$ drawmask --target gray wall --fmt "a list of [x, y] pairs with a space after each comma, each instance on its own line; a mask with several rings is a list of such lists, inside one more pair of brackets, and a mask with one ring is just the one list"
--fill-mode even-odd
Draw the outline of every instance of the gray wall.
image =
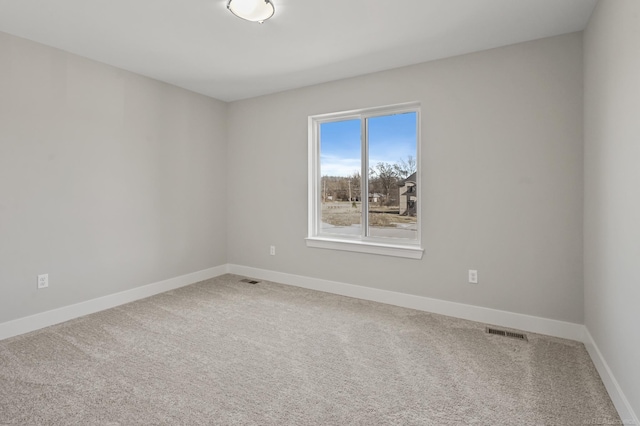
[[[13, 319], [151, 283], [226, 263], [226, 104], [162, 83], [0, 32], [0, 323]], [[50, 288], [36, 291], [36, 275], [49, 272]]]
[[[582, 33], [574, 33], [276, 94], [232, 103], [229, 108], [229, 226], [228, 257], [230, 263], [390, 290], [578, 323], [583, 322], [582, 228], [583, 158], [582, 131]], [[425, 255], [420, 261], [354, 253], [307, 248], [304, 240], [307, 230], [307, 115], [398, 103], [409, 101], [422, 101], [422, 152], [423, 180], [420, 188], [424, 210], [422, 227]], [[480, 285], [467, 284], [467, 269], [479, 269]], [[277, 246], [277, 256], [269, 256], [270, 244]]]
[[[222, 264], [226, 262], [397, 291], [579, 323], [583, 322], [582, 238], [582, 37], [575, 33], [227, 104], [19, 38], [0, 33], [0, 284], [0, 322], [70, 304]], [[423, 225], [425, 255], [421, 261], [307, 248], [307, 115], [418, 100], [422, 102]], [[50, 273], [51, 288], [36, 291], [36, 274]], [[479, 269], [480, 285], [466, 284], [466, 270]], [[268, 256], [271, 244], [277, 247], [277, 256]]]
[[640, 364], [637, 357], [640, 352], [640, 308], [640, 277], [638, 273], [640, 261], [640, 4], [637, 0], [599, 1], [584, 35], [585, 51], [585, 200], [584, 204], [585, 218], [585, 323], [636, 414], [640, 414]]

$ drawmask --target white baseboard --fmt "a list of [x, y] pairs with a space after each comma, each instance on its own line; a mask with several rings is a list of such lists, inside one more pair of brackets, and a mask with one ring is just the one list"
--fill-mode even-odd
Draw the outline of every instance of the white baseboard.
[[584, 325], [543, 318], [442, 300], [378, 289], [332, 281], [236, 265], [228, 264], [228, 272], [240, 275], [331, 293], [409, 308], [495, 325], [579, 341], [583, 342], [585, 329]]
[[0, 324], [0, 340], [40, 329], [49, 326], [131, 302], [218, 276], [227, 273], [227, 265], [219, 266], [195, 272], [113, 294], [29, 316], [6, 322]]
[[585, 326], [585, 335], [584, 344], [606, 388], [613, 403], [617, 410], [624, 425], [640, 425], [638, 417], [634, 412], [628, 400], [624, 394], [598, 347], [587, 328]]
[[232, 273], [335, 294], [394, 305], [495, 325], [558, 337], [581, 341], [585, 341], [585, 329], [583, 325], [453, 302], [379, 289], [249, 267], [232, 264], [228, 264], [211, 268], [94, 299], [6, 322], [0, 324], [0, 340], [63, 322], [75, 318], [117, 306], [228, 273]]

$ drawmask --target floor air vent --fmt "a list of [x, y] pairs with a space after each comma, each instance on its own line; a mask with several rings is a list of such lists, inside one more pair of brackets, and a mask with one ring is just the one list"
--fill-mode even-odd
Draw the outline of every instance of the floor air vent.
[[260, 281], [255, 280], [251, 279], [241, 279], [243, 280], [239, 280], [242, 282], [252, 284], [258, 284]]
[[512, 332], [504, 330], [497, 329], [489, 327], [486, 327], [486, 333], [496, 335], [513, 338], [521, 340], [528, 341], [526, 335], [522, 333]]

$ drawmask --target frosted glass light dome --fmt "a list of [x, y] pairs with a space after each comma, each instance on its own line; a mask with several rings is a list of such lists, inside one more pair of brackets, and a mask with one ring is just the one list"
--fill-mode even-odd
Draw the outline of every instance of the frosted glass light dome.
[[240, 18], [250, 21], [262, 23], [274, 15], [275, 9], [270, 0], [229, 0], [227, 7], [232, 13]]

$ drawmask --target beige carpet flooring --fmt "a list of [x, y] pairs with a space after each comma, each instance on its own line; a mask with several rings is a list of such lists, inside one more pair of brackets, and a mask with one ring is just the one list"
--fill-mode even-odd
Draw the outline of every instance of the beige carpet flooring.
[[528, 342], [486, 334], [483, 324], [267, 282], [254, 285], [239, 282], [241, 276], [227, 275], [0, 342], [0, 424], [21, 425], [568, 425], [619, 424], [619, 418], [582, 343], [528, 333]]

